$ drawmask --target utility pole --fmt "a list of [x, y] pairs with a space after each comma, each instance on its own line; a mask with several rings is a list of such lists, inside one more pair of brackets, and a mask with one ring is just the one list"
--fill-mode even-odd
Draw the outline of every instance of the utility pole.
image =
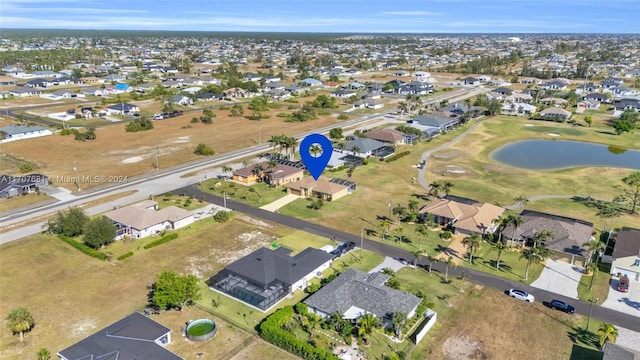
[[598, 302], [598, 298], [596, 296], [595, 300], [593, 297], [590, 301], [590, 307], [588, 319], [586, 327], [587, 332], [589, 328], [589, 325], [592, 313], [593, 306], [594, 302]]
[[258, 144], [262, 143], [261, 142], [261, 119], [259, 120], [258, 135]]
[[392, 203], [392, 201], [393, 200], [389, 199], [388, 204], [388, 219], [391, 220]]
[[225, 210], [227, 210], [226, 199], [227, 201], [227, 196], [225, 191], [223, 191], [223, 206]]
[[360, 260], [362, 263], [363, 255], [363, 251], [362, 253], [364, 241], [364, 228], [362, 228], [361, 231], [361, 238], [360, 255]]
[[156, 172], [160, 171], [159, 170], [159, 145], [157, 145], [156, 154]]

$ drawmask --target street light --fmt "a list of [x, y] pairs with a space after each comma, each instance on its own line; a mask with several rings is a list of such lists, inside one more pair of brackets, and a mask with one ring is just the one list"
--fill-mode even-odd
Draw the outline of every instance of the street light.
[[362, 254], [364, 239], [364, 228], [362, 228], [361, 231], [361, 238], [360, 255], [360, 261], [362, 261], [363, 257], [363, 252]]
[[388, 219], [391, 220], [392, 203], [392, 201], [393, 200], [389, 199], [388, 204]]
[[592, 313], [593, 306], [594, 302], [598, 302], [598, 298], [596, 297], [597, 298], [592, 298], [590, 301], [590, 307], [588, 319], [586, 327], [587, 332], [589, 328], [589, 325]]
[[226, 211], [227, 209], [226, 203], [227, 197], [226, 193], [224, 190], [223, 192], [223, 206]]

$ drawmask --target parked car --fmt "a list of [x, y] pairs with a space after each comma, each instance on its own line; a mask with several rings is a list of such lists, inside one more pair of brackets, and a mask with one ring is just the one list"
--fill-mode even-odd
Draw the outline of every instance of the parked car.
[[565, 302], [558, 300], [553, 299], [549, 304], [550, 309], [558, 310], [571, 314], [575, 312], [575, 308]]
[[516, 289], [510, 289], [508, 295], [519, 300], [521, 300], [529, 302], [534, 302], [535, 299], [533, 295], [530, 294], [525, 291]]
[[620, 277], [618, 281], [617, 290], [621, 292], [628, 292], [629, 284], [629, 278], [626, 274], [621, 277]]

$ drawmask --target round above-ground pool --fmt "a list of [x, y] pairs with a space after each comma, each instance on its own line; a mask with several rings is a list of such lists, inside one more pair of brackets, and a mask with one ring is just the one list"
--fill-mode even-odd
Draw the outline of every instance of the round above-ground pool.
[[214, 321], [209, 319], [199, 319], [189, 323], [186, 328], [185, 333], [188, 338], [193, 341], [203, 341], [207, 340], [211, 338], [215, 335], [217, 330], [216, 325]]

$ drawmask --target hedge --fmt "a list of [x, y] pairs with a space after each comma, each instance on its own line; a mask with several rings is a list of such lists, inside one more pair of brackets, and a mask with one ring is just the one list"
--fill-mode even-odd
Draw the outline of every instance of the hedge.
[[145, 245], [144, 244], [144, 249], [149, 249], [156, 246], [160, 245], [178, 238], [178, 233], [171, 233], [160, 238]]
[[134, 255], [135, 254], [131, 251], [130, 251], [126, 253], [117, 257], [117, 260], [123, 260], [129, 257]]
[[405, 151], [398, 153], [390, 157], [385, 160], [387, 162], [391, 162], [403, 157], [411, 153], [409, 152], [411, 151]]
[[107, 255], [101, 252], [90, 247], [83, 243], [62, 235], [58, 235], [58, 238], [80, 251], [89, 256], [96, 258], [100, 260], [107, 260]]
[[287, 305], [266, 318], [259, 326], [259, 333], [264, 340], [289, 352], [308, 360], [339, 360], [337, 356], [323, 349], [315, 347], [306, 341], [300, 340], [294, 335], [284, 330], [282, 326], [294, 316], [294, 310], [291, 305]]

